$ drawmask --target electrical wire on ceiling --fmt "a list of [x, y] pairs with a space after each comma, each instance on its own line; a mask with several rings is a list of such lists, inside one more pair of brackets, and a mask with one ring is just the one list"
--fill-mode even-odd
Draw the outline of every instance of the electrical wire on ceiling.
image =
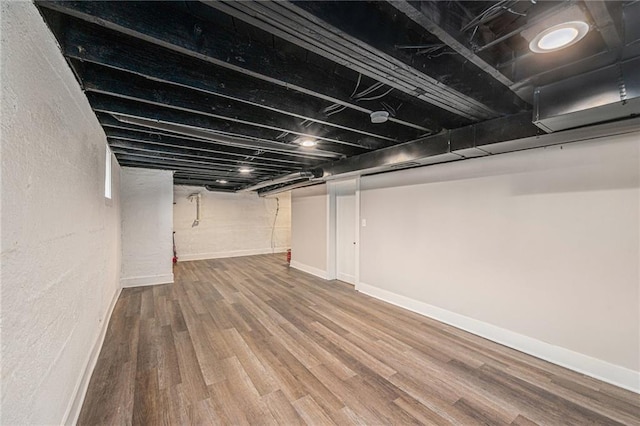
[[461, 28], [460, 32], [465, 32], [474, 27], [474, 34], [477, 30], [477, 27], [483, 24], [485, 24], [496, 18], [506, 12], [521, 16], [526, 16], [526, 14], [514, 11], [511, 7], [516, 4], [519, 0], [502, 0], [497, 3], [489, 7], [478, 15], [478, 16]]
[[280, 210], [279, 199], [280, 198], [276, 197], [276, 209], [273, 222], [271, 236], [271, 244], [272, 254], [275, 253], [275, 238], [274, 240], [275, 232], [275, 228], [278, 216], [279, 210]]
[[459, 30], [463, 33], [472, 28], [474, 29], [469, 38], [469, 42], [472, 42], [480, 26], [488, 23], [506, 12], [519, 16], [526, 17], [528, 14], [515, 11], [511, 7], [516, 4], [519, 0], [501, 0], [501, 1], [491, 6], [477, 16]]
[[[358, 79], [354, 89], [350, 96], [351, 99], [357, 102], [362, 101], [368, 101], [380, 99], [389, 94], [389, 93], [395, 89], [391, 88], [384, 92], [384, 93], [367, 97], [365, 96], [372, 94], [386, 85], [380, 82], [373, 83], [371, 86], [358, 92], [362, 78], [362, 74], [358, 72]], [[328, 117], [343, 111], [348, 107], [335, 103], [323, 109], [322, 112]]]

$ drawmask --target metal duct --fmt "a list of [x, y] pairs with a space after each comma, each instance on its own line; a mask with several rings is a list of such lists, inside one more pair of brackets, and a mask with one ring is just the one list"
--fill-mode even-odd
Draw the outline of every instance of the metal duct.
[[599, 137], [635, 132], [640, 130], [640, 117], [548, 134], [540, 134], [540, 130], [529, 121], [528, 113], [524, 113], [488, 121], [423, 138], [327, 164], [321, 167], [322, 179], [328, 180], [356, 175], [362, 175], [394, 170], [401, 168], [440, 163], [477, 157], [581, 141]]
[[632, 116], [640, 115], [640, 56], [614, 65], [537, 88], [534, 93], [534, 124], [548, 132], [568, 129]]
[[298, 180], [303, 179], [310, 179], [314, 177], [314, 173], [305, 171], [288, 174], [274, 179], [264, 181], [259, 183], [242, 189], [236, 192], [245, 192], [252, 191], [271, 186], [287, 183]]
[[528, 112], [510, 117], [497, 119], [419, 139], [335, 162], [326, 164], [313, 172], [320, 178], [302, 182], [298, 182], [259, 192], [261, 196], [269, 195], [338, 178], [392, 171], [404, 168], [434, 164], [530, 149], [589, 140], [596, 138], [623, 134], [640, 131], [640, 117], [564, 131], [551, 134], [536, 134], [541, 131], [531, 124]]

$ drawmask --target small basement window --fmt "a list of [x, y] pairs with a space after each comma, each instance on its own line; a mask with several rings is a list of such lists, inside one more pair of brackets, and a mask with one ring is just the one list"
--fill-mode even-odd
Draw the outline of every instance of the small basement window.
[[105, 168], [105, 189], [104, 187], [105, 198], [110, 199], [112, 198], [112, 154], [108, 146], [106, 147]]

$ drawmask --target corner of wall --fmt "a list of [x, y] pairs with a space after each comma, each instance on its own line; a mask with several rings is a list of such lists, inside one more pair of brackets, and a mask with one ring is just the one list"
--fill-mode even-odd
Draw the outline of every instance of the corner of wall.
[[327, 271], [323, 270], [292, 260], [290, 264], [291, 267], [298, 270], [315, 276], [327, 280]]

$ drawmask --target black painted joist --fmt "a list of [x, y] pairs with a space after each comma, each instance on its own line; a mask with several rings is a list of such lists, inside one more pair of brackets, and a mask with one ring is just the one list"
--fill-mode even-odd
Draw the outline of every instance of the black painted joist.
[[164, 154], [186, 159], [203, 160], [211, 161], [216, 163], [233, 165], [246, 164], [271, 170], [291, 170], [302, 166], [279, 164], [269, 162], [261, 161], [260, 157], [252, 157], [248, 156], [243, 158], [233, 157], [227, 155], [217, 154], [213, 154], [201, 151], [197, 151], [181, 148], [169, 147], [165, 145], [158, 145], [142, 142], [110, 138], [108, 137], [109, 147], [115, 152], [116, 149], [123, 150], [138, 151], [163, 155]]
[[240, 178], [226, 174], [220, 174], [214, 175], [210, 174], [191, 171], [186, 171], [178, 170], [174, 172], [174, 177], [180, 179], [196, 179], [205, 180], [222, 179], [227, 180], [229, 184], [243, 185], [247, 185], [247, 182], [251, 181], [251, 178], [245, 178], [247, 179]]
[[[345, 135], [344, 131], [316, 124], [308, 128], [301, 126], [301, 121], [289, 116], [238, 102], [206, 94], [178, 86], [156, 82], [136, 75], [93, 64], [76, 64], [75, 68], [82, 81], [85, 91], [106, 94], [136, 101], [208, 116], [221, 120], [278, 132], [289, 132], [282, 140], [293, 143], [298, 139], [311, 138], [331, 144], [337, 144], [369, 149], [375, 149], [392, 145], [386, 140], [375, 139], [352, 133]], [[345, 136], [358, 137], [354, 140], [347, 140]]]
[[167, 135], [161, 135], [139, 131], [105, 127], [104, 130], [107, 137], [112, 140], [117, 140], [126, 142], [144, 144], [153, 146], [160, 150], [164, 148], [168, 150], [175, 149], [183, 149], [188, 150], [193, 153], [200, 153], [204, 156], [218, 156], [222, 158], [237, 159], [256, 158], [273, 164], [288, 167], [306, 166], [319, 163], [317, 159], [313, 161], [306, 158], [291, 159], [257, 150], [251, 150], [233, 147], [217, 145], [205, 142], [180, 138]]
[[251, 160], [241, 161], [217, 159], [206, 157], [192, 156], [187, 154], [165, 151], [154, 151], [133, 147], [123, 148], [112, 144], [112, 141], [108, 141], [113, 153], [116, 154], [135, 156], [142, 158], [174, 161], [186, 164], [201, 165], [207, 167], [211, 166], [220, 167], [227, 167], [230, 169], [237, 169], [243, 166], [251, 167], [256, 173], [277, 174], [281, 173], [292, 172], [293, 168], [279, 167], [275, 167], [261, 163], [257, 163]]
[[[232, 166], [209, 164], [201, 164], [185, 161], [179, 159], [163, 158], [150, 158], [146, 156], [129, 153], [115, 153], [119, 163], [122, 161], [132, 161], [138, 163], [140, 167], [147, 166], [152, 166], [168, 170], [189, 170], [201, 172], [222, 173], [237, 173], [237, 167]], [[253, 178], [250, 182], [257, 181], [278, 175], [278, 173], [270, 173], [256, 169], [251, 174], [246, 176]]]
[[[518, 105], [520, 110], [529, 109], [526, 105], [514, 98], [512, 94], [504, 91], [492, 84], [488, 77], [503, 85], [510, 91], [515, 84], [495, 68], [495, 59], [490, 58], [484, 59], [475, 53], [466, 35], [459, 32], [465, 23], [459, 14], [450, 13], [450, 5], [446, 5], [436, 2], [424, 1], [410, 2], [406, 0], [387, 0], [388, 4], [436, 37], [445, 45], [439, 53], [447, 51], [455, 52], [470, 63], [464, 62], [463, 66], [449, 66], [445, 72], [452, 73], [452, 78], [459, 81], [463, 80], [467, 87], [475, 91], [475, 95], [497, 110], [508, 108], [507, 112], [518, 112]], [[416, 55], [416, 50], [396, 49], [397, 54], [402, 52], [414, 54], [405, 56], [404, 61], [411, 60], [417, 68], [428, 69], [435, 73], [443, 73], [442, 64], [457, 62], [459, 58], [453, 58], [449, 55], [445, 55], [435, 58], [431, 58], [427, 55]], [[474, 64], [482, 73], [476, 72], [473, 68]], [[532, 99], [528, 98], [524, 100], [531, 104]], [[437, 61], [433, 60], [438, 58], [443, 58]], [[439, 79], [437, 74], [432, 75]], [[456, 83], [450, 83], [455, 87]]]
[[[177, 125], [193, 127], [210, 131], [223, 132], [241, 137], [247, 137], [261, 140], [255, 144], [257, 148], [263, 147], [277, 149], [284, 152], [288, 151], [311, 156], [311, 152], [296, 145], [276, 141], [279, 132], [258, 128], [244, 124], [231, 122], [204, 115], [191, 113], [176, 109], [168, 108], [146, 102], [142, 103], [138, 101], [110, 95], [95, 93], [87, 93], [87, 97], [94, 111], [141, 118], [148, 120], [156, 120], [166, 123], [172, 123]], [[318, 143], [318, 149], [339, 155], [351, 155], [355, 153], [364, 151], [364, 149], [336, 144], [322, 143]]]
[[226, 184], [221, 184], [215, 181], [202, 180], [182, 179], [174, 177], [174, 185], [187, 186], [207, 187], [206, 189], [209, 191], [231, 193], [235, 192], [239, 187], [238, 185]]
[[[378, 49], [375, 44], [364, 44], [366, 34], [359, 33], [355, 36], [357, 30], [366, 22], [371, 22], [371, 13], [345, 13], [344, 22], [349, 23], [360, 21], [358, 25], [354, 25], [346, 31], [326, 18], [332, 18], [338, 15], [345, 5], [358, 4], [367, 4], [367, 2], [304, 2], [299, 4], [328, 5], [326, 15], [310, 14], [286, 1], [243, 2], [200, 0], [208, 5], [252, 25], [267, 31], [308, 50], [384, 83], [389, 87], [414, 96], [442, 109], [475, 121], [496, 117], [498, 113], [477, 100], [451, 88], [448, 81], [437, 80]], [[377, 37], [383, 27], [391, 25], [391, 21], [385, 15], [385, 19], [371, 31]], [[405, 32], [403, 27], [397, 34]]]
[[[306, 64], [282, 51], [276, 53], [260, 46], [256, 47], [234, 34], [220, 30], [205, 21], [179, 11], [165, 3], [151, 2], [125, 2], [57, 1], [41, 1], [36, 3], [41, 7], [57, 11], [188, 56], [203, 60], [219, 66], [330, 102], [334, 102], [364, 113], [369, 114], [373, 109], [358, 104], [348, 97], [353, 89], [352, 84]], [[403, 109], [392, 121], [427, 132], [431, 130], [421, 124], [430, 117], [422, 112], [429, 109], [426, 103], [418, 101], [414, 108]]]
[[228, 181], [230, 185], [234, 185], [238, 187], [246, 186], [249, 182], [254, 182], [256, 178], [247, 178], [245, 179], [232, 177], [231, 173], [224, 171], [203, 171], [181, 166], [166, 166], [155, 163], [150, 163], [142, 161], [138, 161], [130, 159], [120, 158], [116, 157], [121, 167], [144, 168], [158, 170], [167, 170], [174, 171], [176, 176], [177, 174], [180, 179], [193, 179], [207, 181], [214, 181], [217, 179], [223, 179]]
[[[416, 137], [422, 132], [390, 121], [383, 124], [372, 124], [367, 115], [359, 111], [347, 110], [329, 117], [321, 111], [332, 103], [251, 77], [199, 60], [181, 55], [158, 46], [121, 35], [113, 31], [94, 26], [75, 20], [70, 20], [64, 31], [62, 45], [67, 57], [141, 75], [154, 80], [195, 89], [206, 93], [260, 107], [266, 110], [288, 115], [301, 121], [311, 120], [320, 124], [334, 127], [350, 132], [394, 140], [405, 140]], [[434, 122], [429, 125], [439, 131]]]
[[175, 145], [205, 151], [218, 151], [240, 156], [259, 155], [276, 162], [298, 164], [305, 164], [317, 161], [319, 157], [310, 156], [306, 150], [286, 151], [265, 147], [261, 141], [243, 141], [242, 144], [252, 142], [252, 145], [232, 145], [222, 142], [187, 136], [183, 134], [164, 131], [142, 126], [121, 122], [116, 119], [109, 114], [97, 112], [97, 116], [107, 136], [128, 140], [146, 141], [151, 143]]

